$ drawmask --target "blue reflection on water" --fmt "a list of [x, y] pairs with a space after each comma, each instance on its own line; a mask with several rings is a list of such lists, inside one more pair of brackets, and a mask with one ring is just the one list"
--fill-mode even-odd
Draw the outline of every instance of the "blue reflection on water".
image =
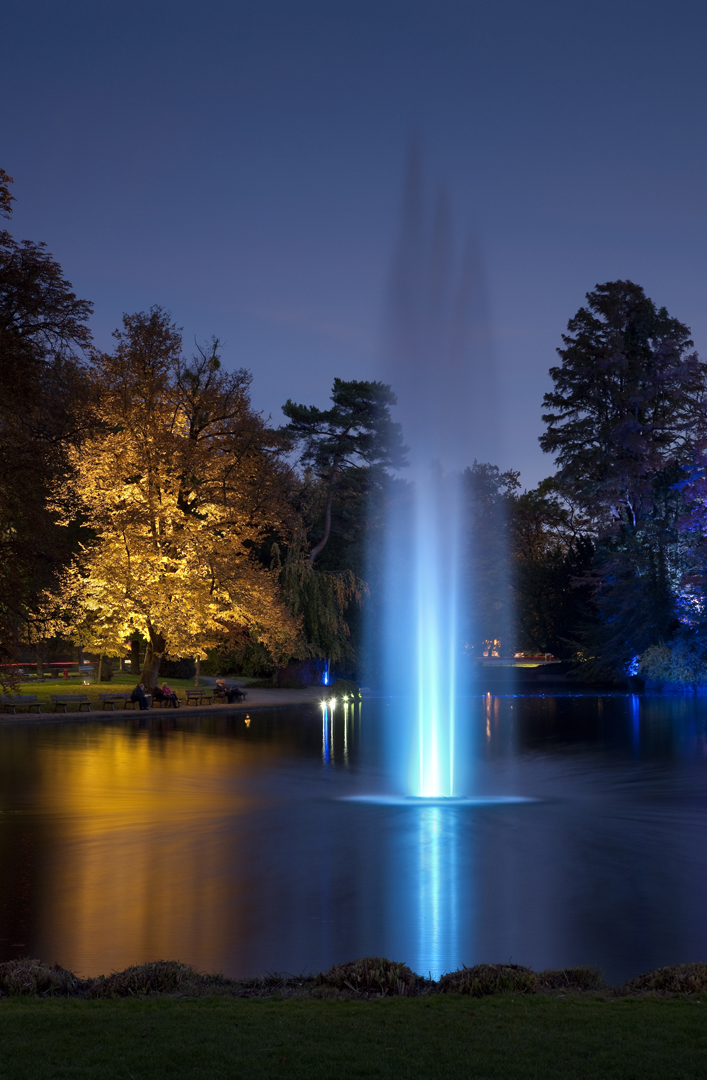
[[636, 694], [632, 694], [629, 699], [630, 701], [630, 706], [632, 726], [632, 741], [634, 757], [640, 757], [640, 697]]
[[322, 759], [325, 764], [330, 764], [332, 755], [332, 735], [331, 728], [333, 716], [330, 719], [330, 712], [328, 702], [322, 702]]
[[459, 941], [458, 906], [459, 901], [457, 815], [440, 806], [428, 806], [419, 810], [418, 833], [417, 839], [419, 856], [418, 877], [417, 952], [412, 961], [413, 970], [431, 973], [436, 978], [450, 967], [450, 958], [456, 958], [455, 966], [461, 963]]

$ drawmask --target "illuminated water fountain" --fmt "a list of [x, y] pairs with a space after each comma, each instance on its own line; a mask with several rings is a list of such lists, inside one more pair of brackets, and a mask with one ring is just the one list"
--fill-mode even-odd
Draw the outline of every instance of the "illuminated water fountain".
[[458, 260], [454, 255], [446, 196], [441, 192], [433, 215], [426, 211], [418, 159], [414, 148], [409, 161], [400, 237], [394, 267], [390, 307], [387, 375], [398, 397], [398, 415], [411, 454], [407, 489], [388, 501], [384, 563], [380, 577], [384, 599], [377, 632], [377, 654], [384, 659], [378, 682], [389, 699], [389, 756], [396, 797], [441, 801], [468, 800], [474, 796], [472, 737], [469, 720], [469, 696], [472, 691], [471, 666], [464, 647], [479, 637], [467, 587], [475, 554], [468, 549], [462, 470], [474, 461], [495, 458], [499, 444], [499, 424], [484, 282], [475, 241], [469, 237]]

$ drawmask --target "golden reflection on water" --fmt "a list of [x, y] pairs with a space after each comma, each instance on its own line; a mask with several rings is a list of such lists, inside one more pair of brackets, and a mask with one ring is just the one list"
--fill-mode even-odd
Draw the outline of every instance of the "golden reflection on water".
[[64, 744], [53, 741], [43, 749], [40, 812], [50, 815], [56, 829], [42, 924], [48, 943], [61, 943], [61, 957], [48, 957], [84, 974], [95, 974], [156, 958], [179, 958], [216, 971], [223, 963], [224, 942], [246, 929], [232, 926], [234, 915], [228, 909], [225, 873], [238, 857], [237, 817], [255, 804], [241, 787], [258, 761], [273, 754], [267, 744], [250, 745], [231, 739], [204, 739], [186, 732], [173, 731], [161, 740], [117, 728], [107, 728], [83, 737], [70, 737]]

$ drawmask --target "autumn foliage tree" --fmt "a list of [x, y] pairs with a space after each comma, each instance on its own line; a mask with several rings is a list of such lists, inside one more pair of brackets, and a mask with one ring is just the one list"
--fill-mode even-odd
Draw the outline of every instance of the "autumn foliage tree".
[[94, 534], [65, 576], [60, 599], [71, 634], [95, 651], [114, 655], [124, 651], [126, 639], [137, 631], [148, 640], [141, 680], [148, 686], [154, 686], [162, 657], [201, 656], [235, 630], [245, 628], [266, 646], [275, 660], [289, 657], [298, 633], [297, 622], [282, 603], [276, 572], [263, 565], [257, 556], [264, 539], [287, 531], [289, 512], [286, 495], [289, 472], [281, 457], [287, 444], [252, 411], [249, 398], [250, 375], [244, 369], [228, 374], [221, 369], [217, 342], [187, 363], [182, 356], [180, 333], [163, 310], [156, 306], [148, 312], [125, 316], [112, 353], [94, 357], [97, 432], [74, 451], [74, 513], [81, 515]]

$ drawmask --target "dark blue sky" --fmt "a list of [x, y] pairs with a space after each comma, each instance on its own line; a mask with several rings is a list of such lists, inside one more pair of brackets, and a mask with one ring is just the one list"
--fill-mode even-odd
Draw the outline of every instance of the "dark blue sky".
[[[493, 347], [499, 371], [505, 440], [498, 465], [520, 468], [527, 486], [553, 470], [539, 450], [541, 399], [565, 324], [596, 282], [629, 276], [692, 328], [698, 348], [707, 354], [707, 145], [706, 5], [696, 2], [508, 0], [456, 3], [443, 0], [158, 2], [24, 0], [5, 11], [0, 39], [0, 163], [16, 179], [15, 235], [46, 241], [80, 295], [95, 303], [94, 332], [106, 348], [122, 313], [162, 303], [184, 328], [186, 341], [219, 335], [227, 363], [252, 369], [254, 403], [280, 421], [279, 405], [288, 397], [324, 405], [333, 377], [366, 378], [379, 376], [386, 298], [400, 217], [405, 159], [412, 133], [416, 132], [431, 197], [441, 183], [448, 189], [459, 247], [470, 229], [477, 238], [485, 274]], [[484, 401], [469, 401], [470, 424]]]

